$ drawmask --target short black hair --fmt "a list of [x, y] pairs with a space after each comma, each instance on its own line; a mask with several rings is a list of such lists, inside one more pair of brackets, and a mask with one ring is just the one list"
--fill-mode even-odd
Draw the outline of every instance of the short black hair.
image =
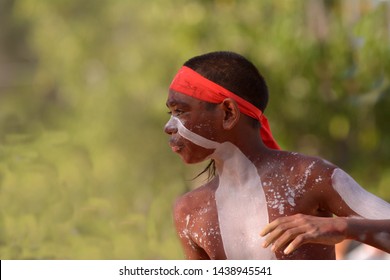
[[197, 72], [206, 78], [218, 84], [253, 104], [263, 112], [268, 104], [268, 88], [264, 79], [254, 64], [241, 55], [230, 51], [216, 51], [193, 57], [184, 63], [184, 66], [186, 66]]

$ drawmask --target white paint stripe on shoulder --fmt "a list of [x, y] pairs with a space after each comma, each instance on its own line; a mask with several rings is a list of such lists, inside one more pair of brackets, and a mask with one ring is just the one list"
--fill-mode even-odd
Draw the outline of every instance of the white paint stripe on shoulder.
[[332, 184], [334, 189], [338, 192], [341, 197], [354, 212], [363, 217], [369, 219], [390, 219], [390, 204], [378, 197], [367, 191], [363, 188], [349, 175], [338, 167], [333, 171], [332, 178]]

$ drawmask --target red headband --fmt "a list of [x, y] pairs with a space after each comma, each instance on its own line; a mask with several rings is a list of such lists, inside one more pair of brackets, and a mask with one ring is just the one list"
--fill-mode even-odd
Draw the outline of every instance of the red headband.
[[268, 148], [281, 150], [280, 148], [274, 139], [271, 132], [267, 118], [263, 115], [261, 110], [249, 102], [238, 96], [232, 92], [213, 82], [200, 75], [200, 74], [188, 67], [184, 66], [178, 71], [170, 86], [170, 89], [206, 102], [215, 103], [221, 103], [225, 98], [230, 98], [236, 101], [240, 112], [259, 121], [261, 125], [260, 133], [263, 141]]

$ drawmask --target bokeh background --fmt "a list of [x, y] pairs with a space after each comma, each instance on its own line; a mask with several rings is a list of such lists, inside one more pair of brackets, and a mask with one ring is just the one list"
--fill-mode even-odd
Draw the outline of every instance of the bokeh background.
[[38, 0], [0, 0], [0, 259], [182, 259], [183, 255], [172, 223], [172, 206], [176, 197], [197, 185], [192, 179], [204, 166], [186, 166], [169, 149], [163, 127], [168, 118], [165, 105], [168, 86], [178, 68], [190, 57], [214, 50], [231, 50], [241, 53], [255, 63], [268, 81], [270, 92], [270, 104], [266, 111], [275, 137], [284, 149], [320, 156], [338, 165], [349, 173], [368, 190], [390, 202], [390, 1], [358, 0], [291, 0], [287, 1], [257, 0], [130, 0]]

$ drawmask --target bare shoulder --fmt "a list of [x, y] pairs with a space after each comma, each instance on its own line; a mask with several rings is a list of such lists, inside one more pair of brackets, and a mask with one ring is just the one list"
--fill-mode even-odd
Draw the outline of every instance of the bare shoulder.
[[214, 198], [215, 190], [217, 186], [217, 179], [213, 179], [213, 180], [197, 188], [178, 197], [175, 202], [174, 207], [174, 215], [176, 221], [185, 221], [185, 219], [188, 215], [192, 215], [200, 209], [204, 209], [206, 204], [210, 204], [210, 200]]
[[295, 152], [285, 151], [275, 151], [275, 153], [267, 160], [266, 164], [267, 168], [265, 168], [266, 173], [270, 174], [274, 177], [283, 176], [294, 177], [298, 178], [301, 177], [309, 179], [310, 178], [317, 178], [319, 181], [325, 177], [329, 177], [332, 173], [336, 166], [330, 162], [322, 158], [314, 156], [310, 156]]
[[174, 207], [174, 220], [177, 233], [182, 243], [187, 259], [223, 259], [227, 257], [224, 254], [222, 243], [219, 232], [218, 217], [215, 201], [215, 191], [218, 185], [218, 180], [216, 178], [208, 183], [179, 197], [176, 201]]
[[288, 153], [288, 160], [286, 160], [288, 168], [290, 168], [291, 174], [296, 178], [303, 184], [304, 184], [306, 189], [312, 189], [313, 191], [317, 190], [323, 193], [324, 190], [328, 188], [332, 185], [331, 181], [333, 172], [337, 167], [332, 163], [320, 157], [314, 156], [310, 156], [297, 153]]
[[319, 165], [323, 167], [327, 167], [331, 168], [336, 166], [334, 164], [321, 157], [317, 156], [306, 155], [301, 153], [295, 152], [286, 151], [282, 151], [281, 153], [286, 159], [287, 160], [292, 160], [295, 164], [300, 165], [308, 165], [306, 164], [313, 165]]
[[321, 158], [293, 152], [282, 151], [274, 154], [270, 161], [269, 168], [268, 167], [261, 177], [264, 191], [266, 195], [270, 213], [273, 213], [272, 217], [276, 217], [282, 215], [292, 215], [296, 213], [301, 213], [313, 215], [331, 215], [328, 213], [318, 213], [323, 209], [324, 201], [329, 200], [331, 185], [331, 179], [333, 171], [336, 167], [331, 163]]

